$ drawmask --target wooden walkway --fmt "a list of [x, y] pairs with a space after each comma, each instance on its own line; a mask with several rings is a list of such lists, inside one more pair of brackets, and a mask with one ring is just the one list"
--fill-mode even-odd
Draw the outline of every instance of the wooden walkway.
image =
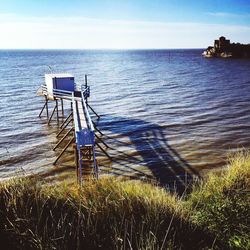
[[[87, 78], [85, 75], [85, 85], [82, 85], [80, 91], [68, 91], [57, 89], [53, 89], [53, 91], [48, 91], [46, 84], [41, 85], [37, 92], [37, 96], [44, 96], [45, 102], [39, 115], [40, 118], [45, 110], [48, 123], [49, 125], [55, 113], [58, 124], [59, 124], [59, 106], [61, 103], [61, 110], [64, 120], [60, 126], [60, 130], [56, 137], [61, 138], [53, 149], [56, 150], [63, 142], [67, 141], [66, 146], [63, 148], [54, 162], [55, 166], [59, 160], [63, 155], [69, 146], [73, 144], [77, 176], [79, 183], [81, 183], [83, 178], [83, 168], [91, 169], [95, 178], [98, 178], [98, 166], [96, 156], [95, 147], [98, 146], [105, 155], [110, 158], [107, 153], [100, 144], [101, 143], [108, 147], [106, 143], [95, 133], [97, 131], [102, 134], [100, 130], [98, 130], [95, 124], [92, 120], [89, 111], [90, 109], [99, 119], [100, 117], [88, 103], [88, 98], [90, 95], [90, 89], [87, 85]], [[65, 119], [64, 114], [64, 101], [70, 102], [71, 110], [70, 114]], [[49, 102], [54, 102], [55, 105], [50, 115], [48, 106]], [[73, 126], [69, 127], [72, 123], [73, 121]], [[96, 141], [96, 137], [98, 138], [98, 142]]]

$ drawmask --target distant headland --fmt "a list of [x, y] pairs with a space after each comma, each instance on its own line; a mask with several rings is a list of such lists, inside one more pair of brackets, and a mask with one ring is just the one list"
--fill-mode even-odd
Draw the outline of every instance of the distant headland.
[[209, 58], [217, 57], [222, 58], [250, 58], [250, 44], [230, 43], [230, 40], [227, 39], [223, 36], [222, 36], [218, 39], [220, 40], [214, 40], [214, 47], [210, 46], [202, 53], [203, 56]]

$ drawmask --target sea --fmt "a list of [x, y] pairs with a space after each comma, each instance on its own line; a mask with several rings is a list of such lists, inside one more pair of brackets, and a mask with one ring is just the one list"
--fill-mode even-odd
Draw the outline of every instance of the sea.
[[[237, 151], [250, 148], [250, 59], [233, 59], [205, 58], [201, 57], [202, 49], [179, 49], [177, 50], [0, 50], [0, 181], [22, 175], [51, 173], [49, 175], [57, 174], [57, 170], [74, 169], [74, 158], [71, 146], [56, 166], [52, 164], [62, 149], [52, 150], [59, 139], [55, 137], [60, 129], [61, 117], [59, 125], [54, 117], [48, 126], [45, 112], [40, 119], [38, 116], [44, 104], [44, 98], [36, 95], [37, 89], [45, 82], [44, 75], [48, 73], [72, 73], [79, 88], [84, 83], [85, 75], [87, 75], [91, 93], [89, 105], [100, 115], [100, 120], [92, 113], [93, 120], [103, 135], [97, 133], [108, 146], [101, 145], [112, 158], [111, 161], [97, 146], [97, 158], [101, 176], [107, 174], [142, 179], [151, 177], [163, 185], [170, 181], [177, 181], [190, 176], [202, 176], [213, 170], [219, 170], [227, 165], [229, 155]], [[52, 100], [49, 104], [49, 114], [51, 114], [55, 104]], [[65, 116], [70, 109], [70, 104], [65, 103]]]

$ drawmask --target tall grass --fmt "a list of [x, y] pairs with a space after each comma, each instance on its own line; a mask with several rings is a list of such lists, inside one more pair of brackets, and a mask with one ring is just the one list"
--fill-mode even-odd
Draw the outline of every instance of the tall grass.
[[97, 182], [88, 182], [80, 191], [77, 186], [68, 187], [66, 184], [54, 187], [45, 187], [35, 180], [26, 179], [13, 181], [4, 185], [0, 189], [1, 231], [11, 244], [11, 247], [19, 246], [24, 249], [149, 249], [188, 248], [194, 245], [198, 247], [204, 244], [204, 239], [209, 237], [189, 221], [188, 213], [176, 196], [168, 194], [162, 189], [135, 181], [118, 181], [113, 178], [104, 178]]
[[225, 248], [229, 248], [250, 249], [250, 154], [246, 151], [242, 151], [229, 157], [228, 168], [220, 175], [211, 174], [207, 180], [200, 183], [191, 194], [188, 200], [188, 206], [190, 206], [190, 210], [193, 211], [191, 216], [193, 221], [204, 228], [206, 228], [215, 235], [218, 240], [222, 242]]
[[84, 184], [81, 189], [76, 185], [63, 182], [53, 186], [34, 178], [16, 179], [0, 184], [0, 247], [4, 245], [8, 249], [212, 249], [245, 248], [249, 247], [249, 192], [249, 179], [250, 157], [248, 153], [242, 153], [230, 160], [231, 167], [220, 176], [212, 174], [207, 181], [200, 183], [185, 201], [161, 188], [137, 181], [124, 181], [113, 178], [102, 178], [98, 181], [90, 181]]

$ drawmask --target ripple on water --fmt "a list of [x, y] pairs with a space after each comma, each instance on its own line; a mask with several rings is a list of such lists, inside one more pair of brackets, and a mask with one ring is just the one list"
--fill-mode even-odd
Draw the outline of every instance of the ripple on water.
[[[0, 104], [0, 178], [6, 178], [24, 172], [41, 172], [52, 167], [51, 163], [59, 153], [51, 150], [58, 141], [55, 136], [59, 129], [55, 122], [50, 126], [46, 126], [46, 120], [37, 118], [43, 103], [42, 99], [35, 96], [36, 91], [43, 80], [43, 76], [48, 70], [47, 65], [52, 65], [54, 72], [69, 72], [75, 75], [78, 85], [84, 82], [84, 74], [89, 74], [89, 82], [91, 86], [91, 94], [90, 103], [102, 116], [98, 123], [99, 128], [105, 133], [104, 139], [110, 146], [109, 152], [113, 158], [112, 164], [98, 151], [99, 162], [103, 173], [109, 171], [117, 175], [133, 175], [139, 178], [152, 175], [162, 183], [169, 179], [178, 180], [187, 173], [198, 174], [202, 171], [224, 165], [228, 153], [242, 147], [248, 148], [250, 143], [250, 115], [250, 81], [249, 60], [209, 60], [201, 59], [201, 50], [118, 51], [0, 51], [0, 83], [1, 87]], [[73, 165], [73, 161], [69, 157], [69, 164]], [[50, 113], [54, 106], [50, 105]]]

